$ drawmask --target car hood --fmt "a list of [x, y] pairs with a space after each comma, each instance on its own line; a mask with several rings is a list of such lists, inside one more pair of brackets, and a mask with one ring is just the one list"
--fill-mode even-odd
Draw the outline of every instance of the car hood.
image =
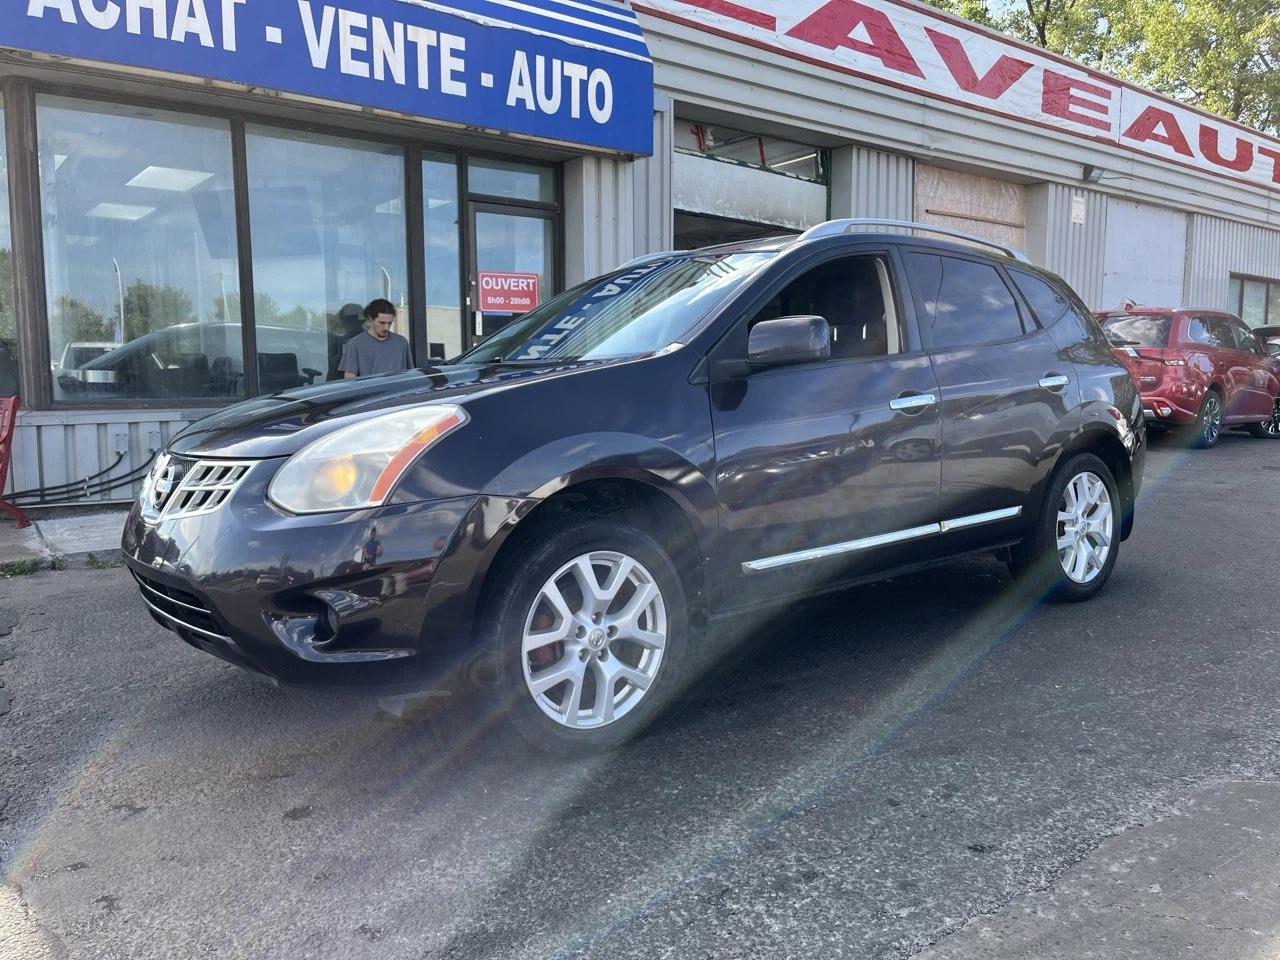
[[623, 360], [593, 360], [569, 363], [466, 365], [431, 367], [380, 376], [342, 380], [282, 392], [239, 403], [191, 424], [170, 442], [170, 452], [188, 456], [236, 457], [253, 459], [288, 456], [334, 429], [404, 406], [437, 402], [463, 403], [477, 395], [518, 388], [553, 377], [571, 375], [585, 369], [617, 364]]

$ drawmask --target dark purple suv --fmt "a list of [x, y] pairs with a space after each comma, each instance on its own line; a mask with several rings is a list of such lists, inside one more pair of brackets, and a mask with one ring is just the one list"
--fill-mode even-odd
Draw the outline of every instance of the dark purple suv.
[[157, 462], [123, 533], [124, 555], [154, 618], [189, 644], [283, 683], [406, 693], [468, 676], [483, 684], [520, 732], [545, 750], [572, 752], [615, 746], [641, 729], [708, 657], [716, 620], [733, 613], [987, 551], [1068, 600], [1087, 599], [1105, 584], [1131, 526], [1145, 446], [1142, 406], [1133, 382], [1090, 313], [1066, 284], [1015, 254], [880, 230], [864, 221], [842, 221], [790, 238], [652, 256], [567, 291], [447, 365], [284, 392], [230, 407], [185, 429]]

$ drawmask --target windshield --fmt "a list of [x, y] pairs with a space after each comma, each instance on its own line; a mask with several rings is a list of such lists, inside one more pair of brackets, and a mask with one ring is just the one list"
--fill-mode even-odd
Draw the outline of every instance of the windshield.
[[1163, 348], [1168, 346], [1171, 326], [1171, 315], [1146, 315], [1144, 316], [1128, 316], [1121, 318], [1109, 318], [1104, 323], [1104, 329], [1112, 344], [1118, 346], [1137, 346]]
[[456, 362], [564, 361], [626, 357], [656, 352], [681, 338], [759, 266], [776, 255], [774, 250], [689, 256], [674, 256], [583, 283], [535, 310], [460, 358]]

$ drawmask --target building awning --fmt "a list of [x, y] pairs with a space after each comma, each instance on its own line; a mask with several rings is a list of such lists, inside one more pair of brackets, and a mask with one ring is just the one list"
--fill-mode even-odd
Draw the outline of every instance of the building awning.
[[25, 0], [0, 20], [0, 47], [68, 57], [99, 65], [152, 70], [259, 87], [344, 104], [358, 105], [487, 130], [640, 155], [652, 154], [653, 68], [641, 29], [629, 7], [610, 0], [344, 0], [341, 5], [305, 0]]

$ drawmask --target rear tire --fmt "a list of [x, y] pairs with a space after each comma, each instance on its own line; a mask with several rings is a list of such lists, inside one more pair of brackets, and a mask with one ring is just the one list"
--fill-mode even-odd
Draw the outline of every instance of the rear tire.
[[1222, 433], [1223, 405], [1222, 395], [1214, 388], [1206, 392], [1191, 434], [1193, 445], [1201, 449], [1209, 449], [1216, 445]]
[[501, 563], [482, 613], [480, 638], [491, 669], [485, 691], [516, 733], [539, 751], [561, 757], [585, 756], [620, 747], [651, 723], [682, 685], [687, 665], [688, 616], [682, 579], [663, 547], [646, 533], [618, 520], [596, 515], [568, 516], [540, 526]]
[[1094, 454], [1081, 453], [1071, 456], [1053, 472], [1031, 533], [1024, 542], [1011, 548], [1010, 572], [1017, 579], [1028, 583], [1035, 592], [1057, 600], [1079, 602], [1090, 599], [1101, 591], [1114, 569], [1121, 537], [1121, 501], [1116, 483], [1108, 466]]
[[1280, 439], [1280, 395], [1274, 401], [1271, 419], [1258, 424], [1252, 424], [1248, 426], [1249, 433], [1254, 437], [1259, 439], [1270, 440]]

